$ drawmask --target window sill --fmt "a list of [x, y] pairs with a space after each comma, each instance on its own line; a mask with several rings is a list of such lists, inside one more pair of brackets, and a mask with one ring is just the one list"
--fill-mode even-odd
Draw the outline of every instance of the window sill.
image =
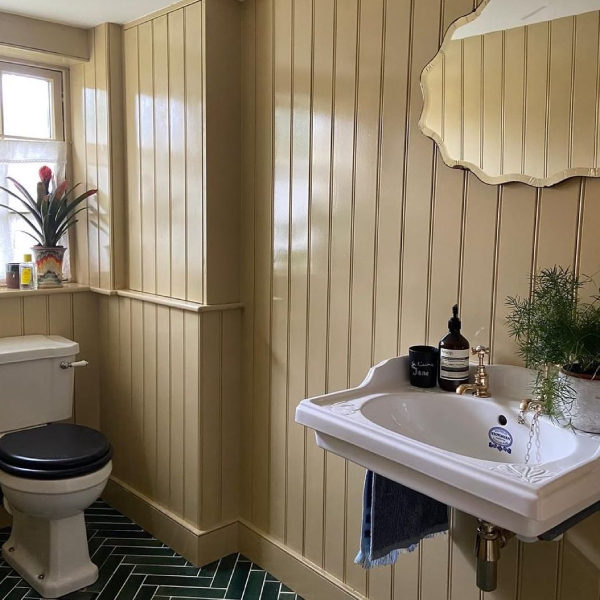
[[69, 293], [85, 292], [90, 291], [90, 286], [76, 283], [66, 283], [60, 288], [52, 288], [32, 290], [9, 289], [5, 285], [0, 286], [0, 299], [38, 295], [49, 295]]

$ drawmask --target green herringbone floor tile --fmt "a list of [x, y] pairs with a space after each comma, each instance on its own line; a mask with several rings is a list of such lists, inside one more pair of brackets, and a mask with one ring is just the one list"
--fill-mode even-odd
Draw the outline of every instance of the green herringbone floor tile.
[[[226, 600], [303, 600], [258, 566], [239, 554], [230, 555], [201, 568], [195, 567], [129, 519], [102, 501], [97, 501], [86, 512], [87, 536], [92, 560], [99, 568], [99, 579], [86, 589], [66, 596], [65, 600], [176, 600], [180, 598], [203, 600], [219, 599]], [[0, 560], [0, 600], [35, 600], [40, 596], [24, 582], [4, 561]], [[0, 531], [0, 544], [7, 540], [10, 532], [6, 529]]]

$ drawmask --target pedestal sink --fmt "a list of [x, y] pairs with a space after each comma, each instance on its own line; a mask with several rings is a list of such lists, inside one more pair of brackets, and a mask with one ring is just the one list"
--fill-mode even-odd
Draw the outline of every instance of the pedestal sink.
[[492, 398], [480, 398], [443, 392], [438, 389], [421, 389], [410, 386], [408, 379], [408, 357], [396, 357], [383, 362], [371, 369], [363, 383], [356, 388], [305, 400], [299, 406], [296, 413], [296, 422], [315, 430], [318, 446], [467, 513], [527, 538], [536, 537], [596, 502], [600, 496], [600, 437], [578, 433], [545, 417], [539, 417], [539, 427], [534, 428], [529, 459], [526, 458], [533, 414], [526, 415], [526, 425], [518, 424], [519, 402], [529, 396], [533, 373], [525, 368], [500, 365], [488, 366]]

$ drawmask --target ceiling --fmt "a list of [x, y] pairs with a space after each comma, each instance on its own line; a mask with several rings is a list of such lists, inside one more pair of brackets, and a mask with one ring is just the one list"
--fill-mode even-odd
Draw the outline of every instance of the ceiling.
[[600, 9], [600, 0], [490, 0], [478, 18], [459, 28], [453, 34], [452, 39], [459, 39], [532, 24], [552, 20], [563, 17], [595, 11]]
[[0, 11], [87, 28], [106, 22], [123, 24], [144, 16], [176, 2], [175, 0], [38, 0], [0, 0]]

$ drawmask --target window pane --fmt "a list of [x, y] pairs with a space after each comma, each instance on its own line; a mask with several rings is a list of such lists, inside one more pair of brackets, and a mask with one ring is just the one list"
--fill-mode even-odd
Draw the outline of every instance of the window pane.
[[8, 73], [2, 73], [2, 90], [4, 113], [4, 135], [47, 139], [51, 139], [52, 135], [51, 100], [51, 82], [44, 79]]

